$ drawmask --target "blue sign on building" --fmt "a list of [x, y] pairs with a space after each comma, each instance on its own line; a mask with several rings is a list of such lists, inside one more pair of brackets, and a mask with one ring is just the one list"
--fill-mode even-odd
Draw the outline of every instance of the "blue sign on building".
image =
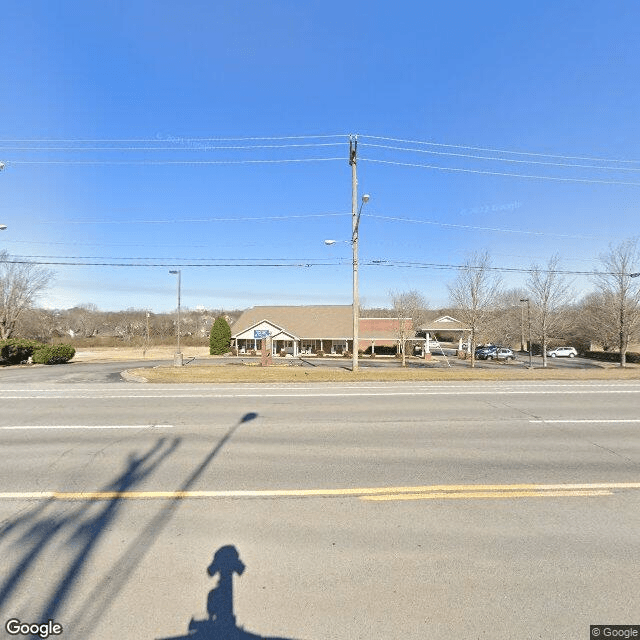
[[254, 330], [254, 339], [264, 339], [270, 336], [270, 331], [268, 330]]

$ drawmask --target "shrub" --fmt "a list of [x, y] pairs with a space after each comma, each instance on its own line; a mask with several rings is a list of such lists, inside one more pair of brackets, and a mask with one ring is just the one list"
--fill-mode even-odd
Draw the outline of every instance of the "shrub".
[[[620, 363], [620, 352], [607, 352], [587, 351], [584, 355], [588, 358], [601, 361], [613, 362]], [[640, 363], [640, 353], [626, 351], [626, 363]]]
[[316, 356], [319, 357], [324, 357], [325, 353], [323, 350], [316, 350], [315, 353]]
[[0, 363], [5, 365], [16, 364], [26, 361], [32, 356], [35, 350], [44, 346], [42, 343], [36, 341], [23, 339], [7, 339], [0, 342]]
[[210, 355], [223, 355], [229, 352], [231, 340], [231, 329], [224, 317], [219, 316], [215, 321], [211, 329], [209, 343], [210, 351]]
[[75, 353], [75, 349], [71, 345], [65, 344], [61, 344], [57, 345], [44, 345], [34, 351], [33, 356], [33, 362], [40, 364], [48, 364], [46, 365], [65, 363], [74, 357]]

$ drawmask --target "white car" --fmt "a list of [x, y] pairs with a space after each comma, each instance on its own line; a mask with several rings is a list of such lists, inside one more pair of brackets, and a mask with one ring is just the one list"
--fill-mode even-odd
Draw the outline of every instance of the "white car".
[[558, 357], [568, 357], [572, 358], [577, 356], [577, 352], [575, 348], [571, 347], [558, 347], [548, 351], [546, 355], [553, 358]]

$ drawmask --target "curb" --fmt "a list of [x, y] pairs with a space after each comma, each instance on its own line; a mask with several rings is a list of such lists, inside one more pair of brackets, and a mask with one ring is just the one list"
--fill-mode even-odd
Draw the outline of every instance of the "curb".
[[148, 379], [142, 376], [135, 374], [130, 370], [123, 370], [120, 374], [121, 378], [128, 382], [144, 383], [148, 383], [149, 381]]

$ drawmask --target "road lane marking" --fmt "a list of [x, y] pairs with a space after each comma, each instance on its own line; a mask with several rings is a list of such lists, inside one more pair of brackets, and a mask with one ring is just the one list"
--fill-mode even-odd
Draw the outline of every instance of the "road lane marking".
[[601, 423], [640, 423], [640, 419], [541, 419], [537, 420], [529, 420], [530, 423], [565, 423], [569, 424], [594, 423], [600, 424]]
[[34, 492], [0, 492], [0, 500], [25, 499], [41, 499], [67, 501], [127, 499], [131, 500], [152, 499], [172, 499], [233, 498], [237, 499], [258, 498], [350, 497], [366, 499], [419, 499], [414, 496], [431, 496], [440, 498], [461, 497], [469, 498], [482, 497], [516, 497], [543, 496], [556, 497], [560, 495], [611, 495], [614, 490], [640, 489], [640, 482], [634, 483], [549, 484], [445, 485], [322, 489], [229, 490], [197, 491], [103, 491], [69, 492], [46, 491]]
[[0, 427], [0, 430], [22, 430], [49, 429], [54, 430], [77, 429], [90, 429], [94, 430], [111, 429], [159, 429], [170, 429], [175, 428], [174, 425], [155, 424], [147, 425], [31, 425], [9, 426], [4, 426]]
[[464, 492], [443, 492], [370, 496], [360, 496], [360, 500], [373, 501], [395, 501], [424, 500], [429, 499], [434, 500], [449, 499], [487, 499], [545, 497], [588, 497], [614, 495], [611, 490], [596, 490], [594, 491], [516, 491]]
[[[343, 393], [327, 392], [311, 393], [302, 391], [291, 393], [239, 393], [163, 394], [159, 393], [155, 394], [63, 395], [2, 395], [3, 400], [84, 400], [157, 399], [167, 400], [178, 399], [213, 399], [246, 398], [256, 399], [263, 398], [269, 400], [277, 398], [314, 398], [393, 397], [460, 396], [479, 396], [542, 395], [565, 395], [567, 390], [546, 390], [542, 391], [526, 390], [457, 391], [425, 390], [407, 391], [403, 392], [395, 391], [360, 392], [356, 391]], [[571, 394], [604, 394], [608, 395], [635, 394], [640, 394], [640, 388], [636, 389], [595, 390], [572, 390]]]

